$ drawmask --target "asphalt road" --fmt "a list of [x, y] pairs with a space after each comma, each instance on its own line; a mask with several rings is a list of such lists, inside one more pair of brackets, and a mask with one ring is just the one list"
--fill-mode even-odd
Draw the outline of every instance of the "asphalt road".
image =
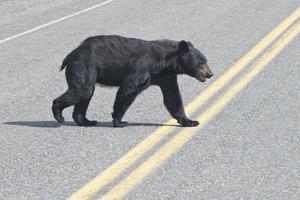
[[[170, 117], [163, 105], [162, 98], [159, 88], [151, 87], [141, 94], [127, 112], [125, 118], [129, 123], [128, 127], [120, 129], [112, 128], [111, 119], [112, 106], [117, 88], [97, 87], [88, 111], [88, 118], [98, 120], [98, 127], [84, 128], [76, 126], [71, 119], [72, 108], [66, 109], [64, 115], [67, 121], [64, 126], [59, 126], [52, 116], [51, 107], [52, 100], [65, 91], [66, 87], [64, 75], [59, 69], [62, 59], [85, 38], [92, 35], [115, 34], [152, 40], [162, 38], [178, 40], [189, 40], [205, 54], [215, 76], [203, 84], [187, 76], [179, 76], [179, 82], [183, 99], [186, 105], [206, 89], [283, 20], [289, 16], [300, 4], [298, 0], [251, 1], [185, 0], [164, 1], [128, 0], [115, 0], [110, 3], [13, 39], [0, 43], [0, 83], [1, 87], [0, 104], [0, 199], [65, 199], [72, 195], [159, 128], [163, 126]], [[196, 134], [157, 168], [149, 173], [126, 193], [126, 199], [254, 199], [300, 199], [300, 45], [300, 37], [298, 34], [278, 55], [212, 119], [202, 129], [197, 129]], [[0, 41], [23, 32], [105, 1], [53, 0], [42, 1], [32, 0], [21, 1], [0, 1]], [[179, 127], [175, 127], [173, 132], [163, 139], [114, 180], [96, 192], [92, 199], [97, 199], [113, 188], [175, 135], [179, 132], [193, 130]], [[201, 107], [190, 116], [195, 119], [237, 81], [251, 69], [253, 60], [232, 81], [228, 83]], [[294, 24], [300, 22], [299, 18]]]

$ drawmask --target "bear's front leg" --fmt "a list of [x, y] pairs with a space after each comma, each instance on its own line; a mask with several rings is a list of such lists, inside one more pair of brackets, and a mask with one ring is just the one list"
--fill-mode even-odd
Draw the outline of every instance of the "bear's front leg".
[[113, 126], [116, 127], [122, 127], [126, 126], [126, 122], [122, 122], [122, 119], [125, 113], [129, 107], [134, 101], [138, 94], [145, 89], [150, 85], [150, 75], [148, 71], [147, 65], [147, 61], [146, 63], [143, 57], [133, 62], [128, 65], [131, 66], [132, 71], [129, 72], [129, 74], [123, 81], [117, 93], [113, 108], [112, 119], [113, 117]]
[[177, 81], [177, 76], [176, 75], [167, 77], [160, 81], [159, 85], [161, 89], [163, 94], [164, 104], [169, 112], [173, 118], [175, 118], [180, 125], [184, 127], [191, 127], [198, 126], [200, 122], [192, 120], [191, 120], [186, 116], [183, 105], [180, 92]]
[[113, 119], [113, 126], [116, 127], [122, 127], [120, 128], [127, 126], [128, 123], [124, 121], [120, 121], [119, 119]]
[[177, 121], [180, 125], [181, 123], [181, 126], [186, 127], [194, 127], [199, 125], [199, 122], [197, 121], [191, 120], [187, 118], [180, 118], [182, 119], [178, 119]]
[[125, 127], [127, 123], [126, 122], [122, 122], [122, 119], [125, 113], [131, 104], [132, 104], [139, 92], [137, 88], [133, 89], [134, 88], [126, 88], [121, 86], [118, 91], [116, 97], [116, 99], [114, 103], [112, 116], [113, 120], [113, 126], [116, 127]]
[[122, 122], [122, 119], [125, 113], [129, 107], [134, 101], [138, 94], [148, 86], [148, 81], [140, 83], [139, 85], [138, 83], [132, 84], [135, 82], [130, 78], [129, 78], [122, 84], [117, 93], [113, 108], [112, 119], [113, 117], [113, 126], [116, 127], [125, 127], [127, 123], [126, 122]]

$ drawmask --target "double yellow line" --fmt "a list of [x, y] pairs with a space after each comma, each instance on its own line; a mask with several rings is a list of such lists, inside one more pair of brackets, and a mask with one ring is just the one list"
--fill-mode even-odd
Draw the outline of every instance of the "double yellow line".
[[[300, 24], [296, 22], [300, 16], [300, 8], [298, 8], [268, 34], [254, 47], [233, 65], [189, 104], [186, 109], [188, 115], [190, 115], [204, 104], [229, 82], [255, 58], [266, 49], [278, 38], [278, 40], [251, 66], [251, 70], [234, 84], [206, 110], [196, 119], [201, 123], [198, 127], [184, 129], [178, 133], [170, 140], [160, 148], [150, 157], [140, 165], [100, 199], [120, 199], [126, 195], [134, 186], [143, 180], [146, 176], [157, 168], [175, 152], [179, 149], [188, 141], [202, 128], [234, 98], [254, 77], [262, 71], [264, 67], [288, 45], [297, 35], [300, 31]], [[164, 138], [170, 134], [174, 127], [169, 126], [165, 126], [156, 130], [132, 149], [91, 181], [85, 185], [74, 194], [68, 198], [69, 200], [78, 199], [89, 199], [106, 186], [118, 177]], [[174, 123], [174, 120], [170, 120], [166, 123]]]

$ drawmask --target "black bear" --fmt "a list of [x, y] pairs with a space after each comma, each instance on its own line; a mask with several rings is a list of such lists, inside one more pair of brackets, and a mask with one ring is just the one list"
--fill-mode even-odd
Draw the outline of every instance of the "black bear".
[[176, 119], [179, 124], [186, 127], [197, 126], [199, 122], [188, 119], [185, 113], [177, 81], [177, 74], [186, 74], [195, 78], [202, 82], [211, 77], [213, 74], [207, 64], [207, 58], [189, 42], [184, 41], [160, 40], [150, 41], [113, 35], [98, 36], [90, 37], [85, 40], [64, 59], [61, 68], [62, 71], [66, 66], [66, 78], [68, 85], [68, 90], [58, 98], [53, 101], [52, 109], [54, 117], [59, 123], [63, 123], [64, 119], [61, 112], [67, 107], [74, 105], [73, 119], [79, 126], [95, 126], [98, 122], [87, 120], [86, 115], [87, 108], [94, 92], [96, 83], [111, 86], [119, 86], [113, 108], [112, 118], [114, 127], [123, 127], [125, 124], [122, 119], [126, 111], [133, 102], [139, 93], [151, 85], [156, 85], [160, 87], [163, 94], [164, 103], [171, 116]]

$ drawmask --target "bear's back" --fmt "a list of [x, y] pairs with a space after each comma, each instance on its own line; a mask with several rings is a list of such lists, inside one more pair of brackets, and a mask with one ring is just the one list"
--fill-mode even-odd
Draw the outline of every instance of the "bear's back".
[[153, 56], [154, 59], [159, 59], [163, 57], [168, 53], [176, 48], [177, 42], [169, 40], [159, 40], [149, 41], [133, 38], [127, 38], [122, 36], [116, 35], [101, 35], [99, 36], [90, 37], [83, 41], [84, 42], [80, 45], [87, 46], [93, 50], [97, 54], [100, 56], [118, 60], [119, 59], [123, 60], [127, 58], [130, 59], [141, 56], [146, 55]]

